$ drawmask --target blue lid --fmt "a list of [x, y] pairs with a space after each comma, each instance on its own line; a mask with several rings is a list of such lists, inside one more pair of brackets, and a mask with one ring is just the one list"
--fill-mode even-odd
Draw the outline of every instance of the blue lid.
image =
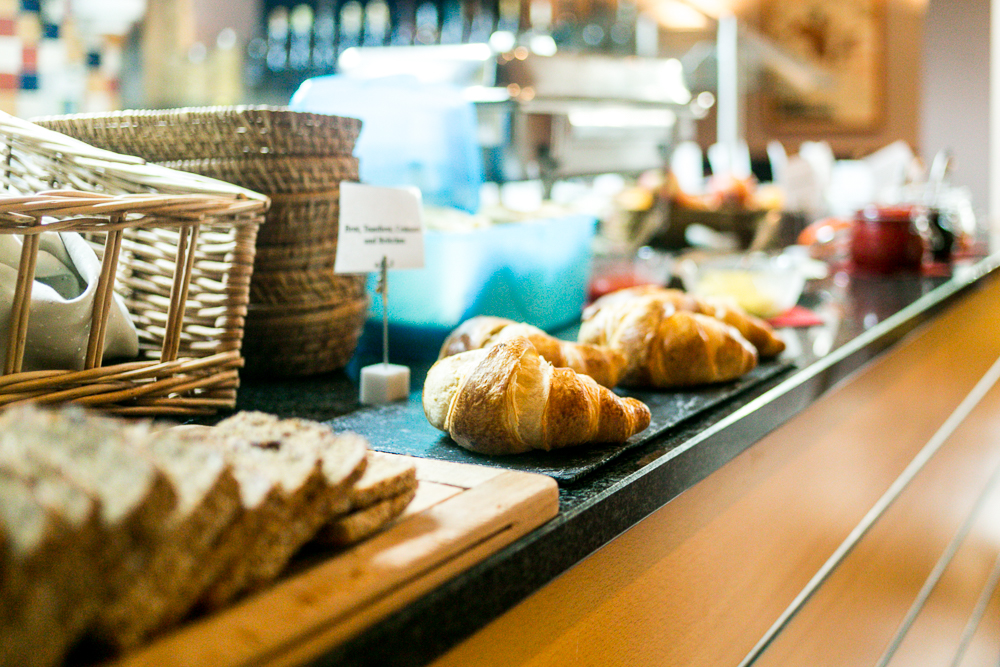
[[424, 202], [431, 205], [448, 206], [474, 213], [479, 209], [479, 191], [483, 181], [482, 155], [478, 142], [478, 125], [474, 105], [464, 97], [461, 85], [423, 83], [411, 76], [397, 76], [369, 79], [332, 75], [306, 80], [291, 98], [290, 106], [293, 110], [359, 118], [364, 122], [354, 151], [359, 160], [360, 178], [363, 183], [384, 186], [417, 186], [421, 191]]

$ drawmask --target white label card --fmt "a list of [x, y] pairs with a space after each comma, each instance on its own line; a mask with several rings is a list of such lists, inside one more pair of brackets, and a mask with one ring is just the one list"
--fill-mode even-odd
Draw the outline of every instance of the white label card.
[[379, 187], [350, 182], [341, 182], [339, 197], [339, 226], [335, 267], [335, 273], [362, 273], [380, 270], [383, 257], [387, 259], [388, 268], [397, 269], [423, 268], [424, 264], [424, 250], [420, 192], [415, 188], [397, 188]]

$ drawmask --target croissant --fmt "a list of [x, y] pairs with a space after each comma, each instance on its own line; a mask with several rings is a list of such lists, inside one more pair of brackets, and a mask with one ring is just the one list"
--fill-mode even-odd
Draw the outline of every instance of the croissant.
[[[644, 285], [617, 291], [603, 297], [590, 306], [589, 310], [596, 310], [611, 304], [634, 299], [638, 297], [654, 297], [671, 304], [678, 310], [698, 313], [716, 318], [736, 328], [756, 349], [759, 356], [765, 359], [776, 356], [786, 349], [784, 341], [776, 335], [772, 327], [764, 320], [748, 313], [733, 301], [722, 298], [697, 297], [681, 290], [665, 288], [653, 285]], [[587, 312], [582, 316], [587, 320]]]
[[744, 375], [757, 365], [758, 355], [756, 348], [733, 326], [702, 313], [679, 309], [671, 299], [659, 294], [649, 294], [623, 298], [615, 293], [613, 299], [600, 299], [585, 311], [579, 335], [580, 342], [611, 347], [624, 353], [628, 361], [620, 382], [625, 386], [678, 387], [728, 381]]
[[775, 357], [785, 350], [785, 342], [776, 335], [772, 327], [765, 321], [745, 311], [734, 302], [726, 299], [705, 297], [701, 299], [702, 313], [711, 316], [735, 327], [757, 350], [760, 357], [765, 358]]
[[614, 350], [557, 339], [538, 328], [525, 323], [518, 323], [504, 318], [488, 316], [477, 316], [466, 321], [453, 331], [444, 342], [440, 351], [439, 359], [473, 349], [484, 348], [518, 337], [528, 338], [542, 357], [556, 367], [567, 368], [591, 377], [599, 384], [610, 388], [615, 386], [625, 366], [625, 358], [621, 353]]
[[489, 455], [513, 454], [535, 449], [548, 450], [594, 442], [621, 442], [648, 427], [651, 413], [646, 405], [635, 399], [620, 397], [591, 378], [567, 368], [556, 368], [541, 357], [527, 338], [519, 337], [482, 349], [476, 349], [443, 358], [436, 362], [429, 371], [423, 389], [423, 409], [433, 427], [446, 432], [463, 448]]

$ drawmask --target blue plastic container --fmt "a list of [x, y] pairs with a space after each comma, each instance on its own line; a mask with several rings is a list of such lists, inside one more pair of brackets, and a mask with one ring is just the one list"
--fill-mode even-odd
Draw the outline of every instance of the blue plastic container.
[[473, 103], [465, 98], [462, 87], [448, 84], [424, 83], [411, 76], [397, 76], [369, 79], [333, 75], [310, 79], [304, 82], [291, 99], [290, 108], [299, 111], [337, 115], [361, 119], [363, 123], [354, 153], [359, 160], [360, 181], [368, 184], [391, 187], [416, 186], [421, 190], [424, 202], [431, 205], [452, 207], [474, 213], [479, 209], [479, 194], [483, 181], [482, 155], [478, 142], [477, 117]]
[[[435, 358], [446, 335], [465, 320], [477, 315], [494, 315], [532, 324], [548, 331], [558, 330], [577, 322], [587, 299], [587, 287], [592, 265], [592, 246], [597, 220], [591, 216], [575, 215], [549, 220], [501, 224], [460, 233], [427, 231], [425, 237], [425, 269], [389, 271], [389, 296], [390, 348], [394, 359], [405, 360]], [[370, 353], [381, 349], [382, 304], [380, 296], [375, 292], [378, 276], [370, 273], [368, 287], [372, 302], [368, 324], [359, 349]]]

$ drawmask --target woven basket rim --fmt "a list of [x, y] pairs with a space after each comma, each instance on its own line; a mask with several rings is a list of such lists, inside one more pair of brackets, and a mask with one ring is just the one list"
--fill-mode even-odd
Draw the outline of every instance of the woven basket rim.
[[41, 116], [36, 120], [90, 119], [134, 117], [157, 119], [190, 116], [206, 117], [210, 119], [236, 115], [263, 114], [279, 117], [321, 119], [344, 119], [360, 123], [359, 119], [332, 114], [295, 110], [286, 105], [258, 104], [240, 104], [236, 105], [212, 105], [177, 107], [161, 109], [130, 109], [90, 112], [81, 112], [69, 114], [57, 114]]
[[[170, 167], [175, 164], [188, 165], [201, 165], [222, 167], [265, 168], [271, 169], [278, 168], [294, 171], [321, 166], [326, 166], [332, 163], [358, 164], [358, 158], [351, 155], [285, 155], [264, 154], [256, 155], [202, 157], [159, 161], [164, 166]], [[342, 179], [338, 179], [331, 188], [335, 188]]]
[[[266, 196], [248, 192], [246, 196], [227, 197], [223, 195], [181, 194], [148, 195], [144, 194], [128, 194], [116, 195], [67, 189], [41, 192], [30, 195], [19, 195], [0, 193], [0, 233], [34, 234], [49, 231], [61, 231], [71, 228], [75, 231], [102, 230], [140, 226], [141, 220], [135, 217], [123, 217], [119, 223], [108, 223], [101, 219], [55, 218], [83, 210], [99, 210], [104, 214], [137, 214], [152, 212], [158, 215], [164, 225], [181, 225], [203, 221], [212, 216], [264, 212], [267, 202]], [[164, 214], [172, 208], [173, 212]]]
[[362, 126], [362, 120], [346, 116], [293, 110], [287, 106], [265, 105], [235, 105], [223, 106], [182, 107], [167, 109], [137, 109], [44, 116], [34, 119], [37, 123], [114, 150], [139, 154], [154, 162], [203, 156], [206, 145], [211, 147], [211, 155], [300, 154], [304, 155], [351, 154]]

